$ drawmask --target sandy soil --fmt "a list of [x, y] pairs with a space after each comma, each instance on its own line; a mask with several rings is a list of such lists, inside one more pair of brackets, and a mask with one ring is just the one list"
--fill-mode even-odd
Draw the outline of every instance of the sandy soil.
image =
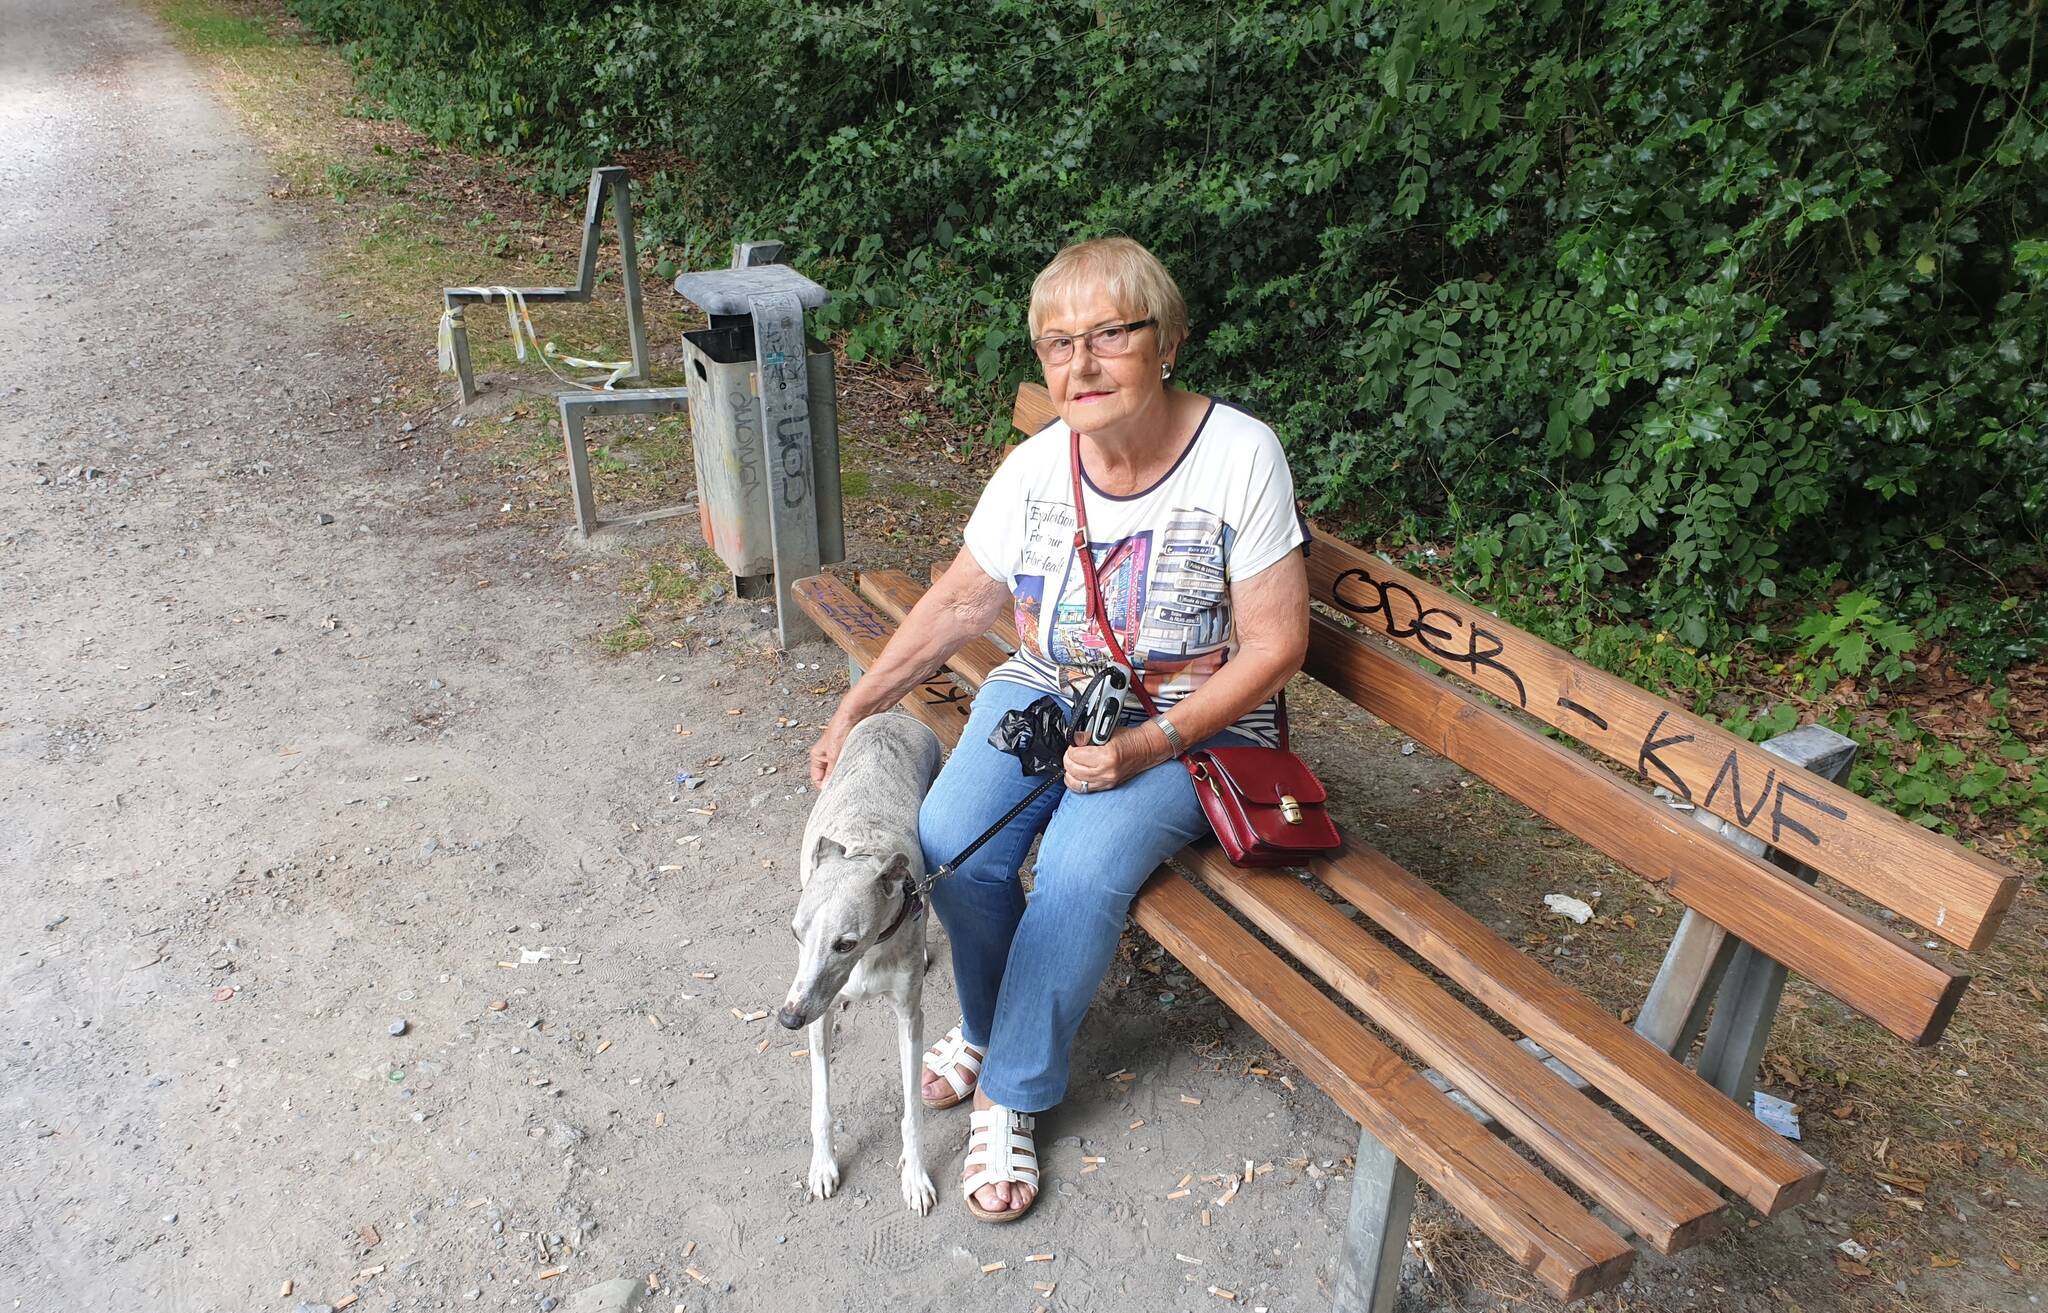
[[[831, 650], [774, 653], [755, 603], [715, 604], [683, 645], [611, 660], [591, 640], [618, 618], [615, 560], [496, 516], [450, 413], [401, 417], [370, 335], [334, 326], [319, 232], [273, 195], [267, 163], [153, 21], [111, 0], [0, 0], [0, 699], [1, 1105], [8, 1144], [0, 1203], [0, 1298], [34, 1311], [307, 1309], [534, 1308], [611, 1277], [658, 1283], [647, 1309], [1216, 1308], [1212, 1284], [1272, 1311], [1325, 1309], [1347, 1194], [1352, 1125], [1313, 1089], [1245, 1075], [1267, 1051], [1150, 945], [1133, 942], [1081, 1037], [1072, 1099], [1042, 1122], [1048, 1197], [1017, 1227], [973, 1223], [953, 1192], [965, 1115], [933, 1115], [925, 1135], [941, 1208], [918, 1220], [896, 1194], [891, 1025], [881, 1010], [850, 1015], [836, 1057], [844, 1187], [830, 1202], [805, 1198], [807, 1082], [800, 1041], [766, 1019], [786, 988], [804, 752], [845, 680]], [[1519, 885], [1558, 877], [1540, 830], [1444, 843], [1426, 827], [1484, 794], [1444, 764], [1405, 756], [1357, 715], [1308, 698], [1305, 731], [1360, 818], [1372, 814], [1404, 860], [1426, 849]], [[1670, 1262], [1646, 1255], [1618, 1305], [1680, 1307], [1841, 1306], [1829, 1252], [1848, 1228], [1825, 1198], [1805, 1215]], [[1526, 1293], [1485, 1245], [1426, 1202], [1417, 1236], [1468, 1277], [1457, 1304]], [[1223, 1207], [1203, 1181], [1249, 1160], [1275, 1165]], [[926, 995], [933, 1034], [953, 1019], [943, 967]], [[1416, 1304], [1449, 1298], [1417, 1265]]]

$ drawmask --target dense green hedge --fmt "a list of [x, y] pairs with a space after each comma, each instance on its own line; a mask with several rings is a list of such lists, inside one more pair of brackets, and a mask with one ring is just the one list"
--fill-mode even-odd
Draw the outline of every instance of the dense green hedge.
[[650, 180], [646, 222], [684, 261], [716, 261], [734, 235], [785, 236], [836, 290], [850, 353], [922, 360], [960, 402], [996, 411], [1001, 390], [1029, 372], [1021, 305], [1032, 272], [1066, 240], [1119, 229], [1152, 244], [1182, 279], [1198, 326], [1183, 376], [1246, 403], [1280, 427], [1316, 509], [1377, 532], [1449, 539], [1467, 569], [1551, 584], [1583, 625], [1600, 609], [1651, 619], [1690, 644], [1723, 642], [1781, 590], [1804, 610], [1841, 579], [1919, 624], [1959, 590], [1976, 596], [1981, 657], [2000, 666], [2041, 640], [2039, 612], [1997, 599], [2038, 596], [2048, 515], [2048, 100], [2038, 3], [1718, 4], [1697, 0], [1535, 5], [1188, 0], [805, 3], [291, 0], [314, 30], [350, 46], [368, 89], [440, 140], [533, 153], [565, 187], [589, 164], [639, 149], [677, 150], [691, 165]]

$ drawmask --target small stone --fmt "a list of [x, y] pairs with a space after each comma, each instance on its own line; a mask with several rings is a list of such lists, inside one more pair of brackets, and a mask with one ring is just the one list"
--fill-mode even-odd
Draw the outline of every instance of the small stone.
[[428, 685], [429, 690], [434, 691], [438, 691], [446, 687], [444, 682], [438, 678], [430, 678]]
[[161, 1216], [160, 1220], [166, 1224], [174, 1224], [178, 1219], [178, 1215], [175, 1211]]
[[403, 1018], [392, 1020], [388, 1028], [388, 1034], [393, 1037], [403, 1036], [409, 1028], [409, 1022]]
[[438, 839], [431, 837], [421, 843], [418, 853], [419, 859], [423, 861], [430, 859], [439, 848]]
[[465, 1292], [464, 1296], [465, 1300], [472, 1301], [478, 1301], [481, 1297], [481, 1292], [480, 1288], [471, 1288]]
[[153, 699], [141, 701], [132, 706], [132, 710], [138, 712], [149, 710], [155, 705], [155, 701]]
[[541, 1299], [539, 1306], [541, 1313], [552, 1313], [558, 1306], [559, 1300], [553, 1296], [546, 1296]]
[[324, 512], [317, 512], [314, 518], [316, 526], [324, 527], [335, 523], [335, 518], [332, 514]]
[[507, 1010], [508, 1006], [507, 1000], [500, 999], [491, 1001], [488, 1006], [491, 1011], [500, 1012]]
[[69, 920], [68, 914], [61, 914], [44, 923], [43, 927], [45, 931], [53, 931], [61, 926]]
[[720, 645], [723, 639], [714, 636], [706, 638], [705, 643], [705, 647], [714, 647]]

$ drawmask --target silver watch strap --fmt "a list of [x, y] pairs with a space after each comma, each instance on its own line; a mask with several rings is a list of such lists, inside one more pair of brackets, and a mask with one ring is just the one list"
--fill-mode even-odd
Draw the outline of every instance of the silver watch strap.
[[1161, 730], [1174, 754], [1178, 756], [1186, 751], [1186, 745], [1180, 733], [1163, 712], [1154, 718], [1153, 723]]

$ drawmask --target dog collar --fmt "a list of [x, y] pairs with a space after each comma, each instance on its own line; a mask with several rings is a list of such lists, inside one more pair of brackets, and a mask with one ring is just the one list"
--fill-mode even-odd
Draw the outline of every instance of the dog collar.
[[906, 883], [904, 902], [895, 917], [889, 925], [877, 938], [875, 943], [879, 944], [890, 939], [913, 914], [922, 917], [924, 902], [915, 889]]

